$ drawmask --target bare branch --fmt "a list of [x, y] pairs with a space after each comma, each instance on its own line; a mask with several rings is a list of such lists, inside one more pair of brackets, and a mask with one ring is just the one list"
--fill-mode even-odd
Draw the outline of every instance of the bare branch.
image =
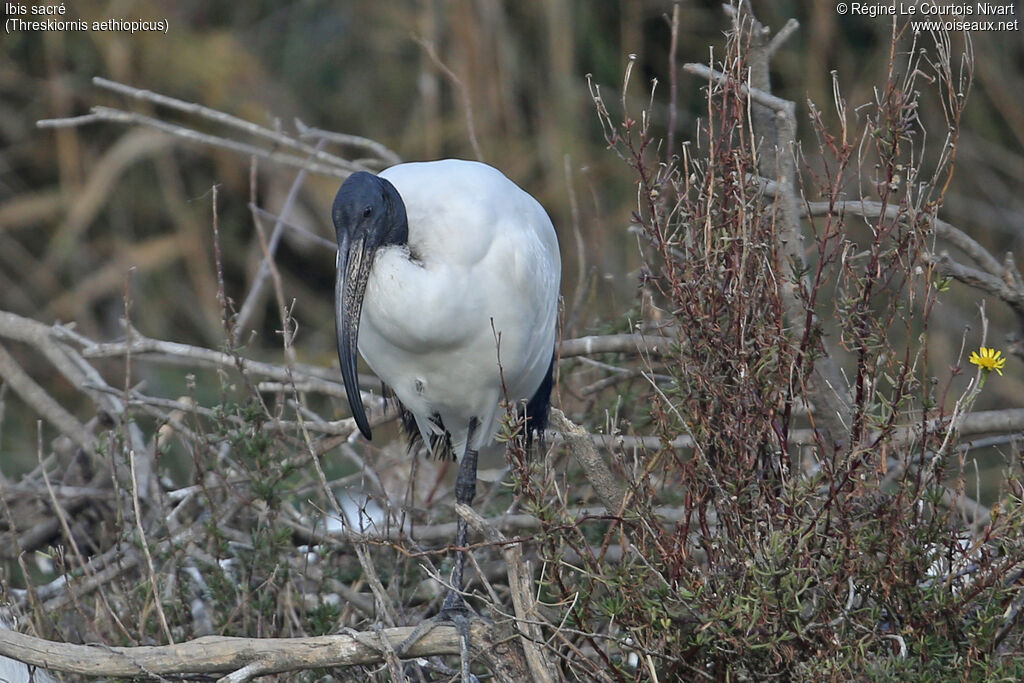
[[[964, 252], [988, 273], [998, 277], [1003, 275], [1004, 267], [986, 249], [960, 229], [937, 217], [927, 216], [926, 218], [938, 237], [945, 239]], [[808, 202], [803, 214], [807, 216], [820, 216], [830, 214], [840, 216], [845, 213], [870, 218], [883, 218], [883, 203], [875, 201], [855, 201], [833, 202]], [[902, 209], [899, 205], [889, 204], [884, 206], [884, 217], [888, 219], [897, 219]]]
[[310, 231], [303, 227], [298, 226], [283, 219], [281, 215], [272, 212], [262, 208], [250, 202], [247, 207], [251, 211], [263, 217], [279, 222], [285, 227], [302, 236], [302, 239], [307, 240], [332, 251], [337, 251], [337, 245], [335, 241], [327, 239]]
[[[922, 255], [925, 262], [934, 264], [941, 274], [955, 279], [969, 286], [998, 297], [1014, 311], [1022, 327], [1016, 338], [1024, 338], [1024, 283], [1014, 261], [1012, 253], [1007, 253], [1002, 264], [984, 247], [959, 228], [933, 215], [914, 217], [927, 220], [937, 237], [948, 242], [966, 254], [980, 268], [976, 268], [957, 262], [944, 250], [937, 255], [927, 252]], [[884, 217], [891, 220], [898, 218], [902, 209], [894, 204], [887, 205], [874, 201], [846, 201], [830, 204], [826, 202], [811, 202], [806, 205], [803, 214], [809, 216], [852, 214], [874, 219]], [[1011, 352], [1024, 359], [1024, 345], [1018, 341], [1008, 347]], [[776, 188], [762, 185], [766, 192], [774, 192]]]
[[0, 346], [0, 377], [32, 408], [59, 431], [65, 434], [88, 453], [95, 454], [95, 437], [87, 431], [83, 425], [31, 378], [1, 344]]
[[[68, 127], [103, 121], [143, 124], [193, 141], [219, 146], [252, 155], [270, 158], [303, 168], [343, 177], [356, 170], [369, 170], [363, 165], [328, 153], [286, 134], [202, 105], [185, 101], [148, 90], [140, 89], [99, 77], [94, 77], [92, 84], [137, 100], [148, 102], [199, 117], [268, 141], [274, 145], [296, 150], [328, 165], [306, 164], [298, 157], [291, 155], [276, 156], [274, 152], [217, 136], [211, 136], [140, 114], [104, 107], [94, 107], [90, 115], [68, 119], [42, 120], [37, 122], [37, 127]], [[355, 136], [350, 136], [348, 144], [357, 144], [373, 151], [385, 152], [385, 161], [392, 161], [396, 156], [380, 144]], [[304, 138], [311, 130], [303, 125], [298, 131]], [[311, 137], [324, 137], [318, 134]]]
[[594, 448], [585, 431], [573, 423], [560, 410], [552, 408], [551, 413], [553, 423], [558, 427], [569, 446], [571, 452], [583, 468], [586, 476], [594, 488], [609, 514], [616, 516], [620, 515], [626, 498], [607, 465]]
[[[257, 666], [262, 674], [294, 672], [322, 668], [378, 664], [384, 661], [377, 633], [369, 632], [302, 638], [242, 638], [207, 636], [173, 645], [129, 647], [95, 646], [53, 642], [12, 631], [0, 630], [0, 654], [33, 665], [61, 672], [94, 676], [161, 676], [166, 675], [227, 673], [251, 666]], [[406, 654], [409, 658], [459, 654], [461, 638], [454, 627], [438, 626], [412, 645]], [[506, 648], [497, 646], [503, 639], [503, 629], [475, 618], [470, 625], [475, 654], [486, 659], [488, 650], [505, 652]], [[413, 632], [412, 626], [384, 629], [380, 634], [395, 649]], [[525, 679], [509, 679], [506, 674], [498, 679], [504, 681]]]
[[[791, 101], [780, 98], [764, 90], [742, 84], [739, 91], [744, 95], [749, 96], [751, 100], [778, 113], [790, 113], [795, 112], [795, 104]], [[687, 72], [705, 79], [721, 84], [728, 82], [730, 76], [699, 63], [686, 63], [683, 68]]]
[[669, 354], [672, 342], [672, 338], [641, 334], [617, 334], [611, 335], [591, 336], [565, 340], [561, 341], [559, 348], [559, 357], [563, 358], [604, 353], [635, 353], [646, 356], [663, 356]]
[[392, 165], [399, 164], [402, 160], [400, 156], [392, 150], [379, 142], [362, 136], [334, 132], [308, 126], [296, 117], [294, 123], [300, 137], [323, 140], [344, 146], [365, 148], [378, 157], [383, 164]]
[[242, 154], [266, 159], [281, 164], [340, 178], [344, 178], [357, 170], [370, 170], [365, 167], [347, 162], [341, 167], [311, 162], [301, 157], [291, 154], [269, 150], [250, 144], [219, 136], [199, 132], [189, 128], [169, 123], [159, 119], [134, 112], [130, 112], [102, 106], [93, 106], [90, 115], [65, 119], [41, 120], [36, 123], [39, 128], [76, 126], [100, 121], [147, 126], [193, 143], [226, 149]]
[[778, 49], [788, 40], [795, 31], [799, 29], [800, 25], [796, 19], [790, 18], [782, 28], [776, 33], [767, 46], [766, 51], [769, 57], [773, 56]]

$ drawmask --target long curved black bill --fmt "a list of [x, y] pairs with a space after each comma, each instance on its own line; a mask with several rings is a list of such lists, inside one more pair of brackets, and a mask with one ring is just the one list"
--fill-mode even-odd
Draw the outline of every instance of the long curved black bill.
[[360, 431], [369, 441], [372, 437], [359, 389], [357, 369], [358, 336], [363, 299], [373, 257], [372, 249], [367, 250], [363, 239], [352, 241], [345, 239], [339, 245], [335, 293], [337, 348], [344, 384], [353, 416]]

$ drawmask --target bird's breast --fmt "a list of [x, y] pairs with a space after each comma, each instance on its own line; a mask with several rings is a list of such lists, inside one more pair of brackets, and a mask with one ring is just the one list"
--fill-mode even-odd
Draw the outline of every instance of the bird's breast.
[[[460, 346], [477, 331], [475, 313], [485, 307], [478, 292], [467, 285], [473, 277], [469, 268], [444, 266], [412, 259], [408, 248], [388, 247], [378, 251], [367, 282], [361, 324], [382, 343], [393, 345], [413, 354], [428, 354]], [[372, 355], [373, 348], [368, 347], [366, 351]]]

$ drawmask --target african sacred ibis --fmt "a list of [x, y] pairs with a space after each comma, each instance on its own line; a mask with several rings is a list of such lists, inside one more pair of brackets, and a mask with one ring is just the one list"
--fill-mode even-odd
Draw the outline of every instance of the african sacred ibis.
[[[457, 501], [469, 505], [475, 494], [478, 450], [493, 441], [500, 425], [502, 400], [525, 404], [529, 430], [545, 429], [550, 400], [560, 278], [560, 257], [555, 230], [543, 206], [495, 168], [473, 161], [446, 160], [396, 165], [376, 175], [358, 171], [345, 180], [335, 198], [332, 215], [337, 237], [336, 324], [339, 360], [352, 413], [363, 436], [372, 437], [359, 391], [356, 367], [356, 348], [377, 376], [392, 389], [428, 447], [450, 447], [460, 462], [455, 491]], [[465, 609], [461, 594], [465, 555], [459, 552], [452, 578], [454, 590], [448, 594], [443, 611]], [[467, 522], [458, 519], [456, 546], [467, 547]]]

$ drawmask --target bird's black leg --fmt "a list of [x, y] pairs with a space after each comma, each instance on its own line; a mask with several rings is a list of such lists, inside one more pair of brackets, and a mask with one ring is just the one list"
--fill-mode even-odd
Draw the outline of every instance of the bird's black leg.
[[[462, 680], [469, 680], [469, 642], [470, 638], [469, 621], [470, 609], [462, 596], [465, 564], [468, 542], [468, 525], [465, 519], [459, 516], [457, 522], [457, 529], [455, 543], [458, 548], [451, 580], [452, 587], [447, 594], [440, 613], [430, 622], [422, 624], [398, 647], [397, 652], [401, 656], [439, 621], [446, 621], [454, 624], [462, 639]], [[467, 438], [467, 446], [460, 463], [455, 486], [456, 503], [471, 505], [476, 493], [477, 477], [478, 451], [471, 446], [476, 432], [479, 426], [479, 422], [475, 417], [470, 420]]]
[[[468, 525], [465, 519], [460, 516], [457, 521], [457, 530], [455, 543], [458, 548], [455, 564], [452, 576], [452, 588], [447, 595], [442, 611], [456, 610], [465, 612], [468, 608], [461, 594], [464, 586], [464, 572], [468, 542]], [[455, 486], [456, 503], [471, 505], [476, 493], [477, 475], [478, 451], [468, 446], [460, 463]], [[477, 424], [475, 417], [471, 423], [469, 435], [471, 440]]]

